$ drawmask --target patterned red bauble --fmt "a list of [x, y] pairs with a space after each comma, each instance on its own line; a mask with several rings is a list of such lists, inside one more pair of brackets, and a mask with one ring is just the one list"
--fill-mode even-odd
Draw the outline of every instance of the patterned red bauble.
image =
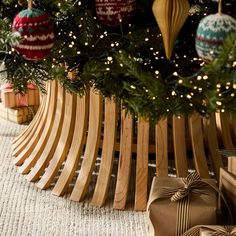
[[28, 60], [32, 60], [37, 61], [44, 59], [49, 53], [53, 46], [54, 42], [54, 36], [53, 25], [47, 14], [40, 10], [32, 8], [33, 9], [27, 9], [22, 11], [15, 16], [12, 27], [13, 32], [17, 32], [21, 35], [21, 39], [20, 44], [14, 45], [14, 49], [23, 57]]
[[125, 22], [133, 16], [135, 12], [136, 6], [136, 0], [108, 0], [110, 1], [104, 0], [96, 0], [96, 11], [98, 20], [103, 24], [110, 27], [115, 27], [119, 25], [120, 21]]

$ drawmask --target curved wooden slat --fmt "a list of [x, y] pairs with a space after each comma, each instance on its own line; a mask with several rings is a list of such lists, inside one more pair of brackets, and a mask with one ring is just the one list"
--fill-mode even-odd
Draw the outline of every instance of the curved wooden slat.
[[233, 133], [233, 138], [232, 139], [234, 147], [236, 148], [236, 115], [235, 114], [231, 114], [231, 126]]
[[236, 175], [236, 156], [232, 156], [228, 157], [228, 171], [233, 174]]
[[162, 119], [157, 123], [155, 127], [156, 143], [156, 172], [157, 176], [168, 176], [168, 145], [167, 126], [167, 119]]
[[42, 136], [34, 150], [25, 162], [20, 168], [21, 172], [25, 174], [30, 171], [26, 178], [30, 181], [34, 181], [38, 179], [41, 174], [42, 174], [53, 154], [57, 145], [60, 136], [63, 118], [64, 117], [65, 93], [64, 89], [60, 86], [58, 86], [58, 92], [56, 89], [55, 94], [57, 95], [55, 100], [53, 102], [55, 107], [52, 112], [49, 113], [48, 120], [43, 131]]
[[[38, 144], [39, 140], [41, 141], [45, 141], [41, 136], [42, 132], [46, 129], [44, 128], [49, 125], [50, 121], [48, 118], [50, 114], [54, 114], [55, 106], [55, 102], [56, 98], [55, 91], [57, 91], [57, 85], [55, 81], [52, 81], [50, 86], [49, 87], [50, 90], [49, 90], [45, 107], [45, 110], [39, 126], [38, 126], [32, 139], [28, 142], [26, 147], [24, 149], [13, 161], [16, 165], [20, 165], [31, 155], [34, 150], [35, 146]], [[48, 130], [47, 128], [46, 132]]]
[[204, 119], [203, 125], [204, 123], [204, 131], [207, 141], [209, 151], [211, 160], [216, 178], [218, 180], [219, 180], [220, 168], [223, 167], [223, 164], [221, 156], [219, 152], [218, 153], [219, 147], [217, 136], [217, 131], [216, 126], [215, 115], [211, 115], [210, 117], [205, 120]]
[[70, 199], [74, 201], [81, 201], [85, 195], [87, 191], [92, 175], [96, 160], [98, 151], [101, 132], [102, 112], [102, 97], [94, 92], [92, 90], [90, 93], [90, 98], [89, 121], [89, 126], [88, 135], [87, 139], [85, 152], [83, 160], [80, 171], [71, 195]]
[[31, 132], [37, 122], [38, 122], [39, 118], [43, 112], [44, 111], [44, 107], [46, 102], [46, 96], [44, 96], [40, 104], [36, 114], [33, 119], [27, 127], [12, 141], [13, 147], [13, 149], [25, 139], [26, 136], [27, 138], [27, 134]]
[[[37, 184], [37, 187], [44, 189], [48, 188], [50, 185], [66, 157], [68, 153], [71, 143], [73, 135], [75, 121], [75, 117], [74, 113], [76, 104], [76, 96], [70, 93], [66, 92], [65, 97], [65, 102], [64, 117], [59, 140], [58, 141], [57, 146], [52, 158], [51, 159], [49, 164], [44, 173]], [[32, 178], [33, 181], [36, 178]]]
[[93, 197], [91, 203], [92, 205], [101, 206], [105, 203], [106, 198], [110, 180], [111, 179], [111, 175], [113, 164], [116, 137], [117, 121], [117, 104], [109, 99], [105, 99], [105, 113], [104, 130], [104, 134], [102, 150], [101, 162], [97, 181]]
[[149, 147], [149, 122], [139, 117], [138, 122], [138, 129], [137, 146], [137, 150], [136, 171], [136, 176], [135, 197], [135, 202], [134, 209], [137, 211], [142, 211], [146, 210], [148, 191], [148, 161], [149, 153], [148, 154]]
[[126, 112], [122, 110], [121, 121], [121, 129], [120, 148], [119, 161], [117, 179], [114, 201], [113, 207], [116, 209], [124, 209], [126, 204], [129, 186], [130, 175], [131, 171], [132, 151], [133, 129], [133, 117], [130, 115], [126, 114]]
[[42, 121], [44, 110], [45, 110], [46, 100], [46, 96], [45, 98], [40, 105], [40, 107], [36, 115], [29, 125], [25, 130], [25, 131], [13, 145], [13, 150], [12, 155], [15, 157], [19, 155], [27, 145], [33, 137], [35, 134], [36, 129], [37, 131], [39, 124], [40, 126]]
[[176, 171], [177, 177], [186, 177], [188, 173], [188, 167], [186, 151], [186, 142], [185, 123], [185, 118], [182, 116], [177, 116], [179, 117], [174, 116], [172, 120], [173, 122], [173, 141], [174, 147], [175, 159]]
[[195, 114], [190, 117], [189, 118], [189, 126], [191, 139], [192, 143], [192, 147], [194, 158], [195, 166], [197, 171], [202, 178], [209, 178], [209, 171], [206, 158], [204, 145], [203, 138], [202, 121], [199, 115], [197, 114]]
[[230, 126], [230, 119], [229, 114], [223, 113], [218, 113], [217, 112], [216, 117], [217, 126], [220, 131], [220, 137], [222, 138], [223, 144], [225, 149], [233, 149], [234, 147], [232, 140]]
[[88, 121], [88, 96], [86, 95], [81, 98], [77, 95], [76, 109], [74, 113], [75, 117], [75, 126], [71, 145], [69, 153], [66, 161], [58, 180], [55, 185], [52, 191], [52, 194], [59, 196], [64, 194], [70, 183], [74, 175], [79, 162], [80, 158], [82, 154], [83, 148], [85, 144], [87, 127]]
[[[45, 107], [44, 108], [47, 98], [46, 94], [41, 94], [40, 92], [40, 104], [36, 114], [33, 119], [30, 123], [21, 133], [21, 134], [16, 137], [12, 142], [13, 146], [13, 151], [14, 149], [14, 148], [24, 140], [23, 136], [25, 137], [27, 136], [26, 132], [27, 133], [31, 132], [32, 129], [34, 129], [34, 125], [38, 122], [39, 116], [41, 116], [41, 113], [44, 111]], [[46, 91], [50, 91], [49, 90], [48, 86], [50, 86], [49, 83], [46, 83]]]

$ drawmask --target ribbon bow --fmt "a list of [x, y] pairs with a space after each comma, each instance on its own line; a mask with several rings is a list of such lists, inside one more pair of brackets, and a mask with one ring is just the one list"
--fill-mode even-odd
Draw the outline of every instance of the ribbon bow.
[[169, 188], [167, 187], [163, 187], [163, 188], [159, 190], [158, 197], [159, 198], [168, 198], [168, 197], [173, 201], [175, 202], [180, 200], [183, 199], [188, 196], [191, 191], [191, 193], [200, 194], [207, 194], [209, 190], [209, 185], [201, 179], [198, 173], [196, 172], [192, 172], [185, 178], [181, 178], [183, 184], [179, 186]]
[[171, 198], [171, 201], [178, 201], [188, 196], [190, 192], [199, 193], [203, 193], [205, 192], [201, 190], [202, 188], [207, 187], [207, 184], [203, 182], [202, 181], [198, 173], [196, 172], [192, 172], [185, 178], [181, 178], [183, 182], [184, 186], [178, 189], [177, 192], [175, 192]]
[[230, 227], [225, 226], [225, 227], [216, 226], [214, 227], [208, 227], [215, 231], [213, 234], [213, 231], [211, 235], [214, 236], [236, 236], [236, 228], [232, 229], [228, 228]]
[[[214, 236], [236, 236], [236, 227], [233, 228], [233, 229], [228, 226], [210, 226], [200, 225], [192, 228], [183, 234], [182, 236], [205, 236], [209, 235]], [[200, 233], [201, 231], [201, 235]]]

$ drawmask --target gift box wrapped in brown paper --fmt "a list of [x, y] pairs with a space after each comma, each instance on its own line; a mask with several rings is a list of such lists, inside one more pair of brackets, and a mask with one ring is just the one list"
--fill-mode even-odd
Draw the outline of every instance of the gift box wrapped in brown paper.
[[6, 108], [1, 102], [0, 104], [0, 117], [4, 119], [8, 120], [12, 122], [20, 124], [31, 121], [36, 113], [38, 109], [38, 106], [32, 106], [16, 108]]
[[212, 235], [219, 236], [236, 236], [236, 225], [228, 225], [224, 226], [216, 225], [200, 225], [192, 228], [183, 234], [182, 236], [214, 236]]
[[220, 187], [219, 187], [221, 191], [224, 195], [229, 206], [232, 212], [233, 220], [234, 224], [236, 224], [236, 175], [234, 175], [226, 170], [222, 168], [220, 170]]
[[149, 231], [151, 236], [179, 236], [192, 227], [198, 225], [217, 225], [218, 202], [217, 199], [216, 182], [212, 179], [207, 179], [201, 180], [197, 173], [195, 171], [186, 178], [155, 177], [153, 180], [148, 204], [147, 208], [149, 220]]

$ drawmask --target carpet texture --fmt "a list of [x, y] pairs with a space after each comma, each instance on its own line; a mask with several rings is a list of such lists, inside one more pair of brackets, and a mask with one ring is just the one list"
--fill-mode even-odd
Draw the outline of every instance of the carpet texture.
[[11, 148], [11, 142], [25, 127], [4, 120], [0, 118], [0, 207], [0, 235], [24, 236], [28, 235], [41, 236], [41, 235], [54, 236], [88, 236], [106, 236], [110, 235], [119, 236], [147, 236], [147, 221], [145, 212], [137, 212], [130, 210], [122, 211], [112, 210], [112, 201], [108, 201], [104, 207], [98, 208], [91, 206], [88, 199], [81, 203], [70, 201], [67, 196], [63, 197], [57, 197], [52, 195], [50, 190], [47, 191], [38, 189], [34, 183], [29, 183], [24, 176], [19, 173], [16, 166], [12, 163]]

